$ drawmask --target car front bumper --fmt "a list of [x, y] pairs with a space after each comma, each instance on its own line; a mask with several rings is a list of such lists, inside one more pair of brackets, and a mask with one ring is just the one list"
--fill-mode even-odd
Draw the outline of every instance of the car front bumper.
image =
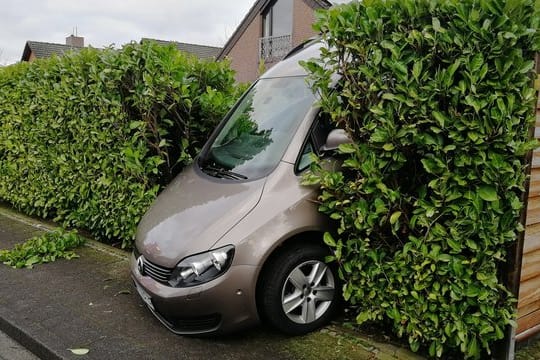
[[141, 274], [137, 265], [137, 260], [132, 253], [130, 260], [130, 268], [133, 281], [139, 295], [155, 317], [172, 332], [183, 335], [211, 333], [225, 333], [241, 329], [257, 323], [259, 319], [256, 306], [255, 296], [257, 267], [248, 265], [233, 265], [221, 276], [205, 284], [186, 288], [174, 288], [158, 282], [150, 277]]

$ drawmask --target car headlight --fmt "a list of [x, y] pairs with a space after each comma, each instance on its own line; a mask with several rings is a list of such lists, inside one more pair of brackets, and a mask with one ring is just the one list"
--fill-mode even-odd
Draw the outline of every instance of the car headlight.
[[190, 256], [180, 261], [172, 273], [168, 282], [172, 287], [187, 287], [199, 285], [212, 280], [218, 277], [228, 269], [232, 261], [234, 254], [234, 245], [227, 245], [227, 246], [196, 255]]

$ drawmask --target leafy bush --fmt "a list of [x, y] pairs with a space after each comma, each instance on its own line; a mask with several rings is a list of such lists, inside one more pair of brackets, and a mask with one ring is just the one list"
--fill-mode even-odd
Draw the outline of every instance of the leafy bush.
[[132, 245], [137, 223], [156, 195], [197, 153], [209, 134], [239, 95], [229, 63], [204, 62], [179, 52], [173, 47], [163, 47], [151, 42], [128, 44], [119, 51], [90, 49], [28, 64], [24, 63], [0, 69], [0, 199], [7, 201], [23, 212], [44, 217], [52, 217], [68, 226], [88, 229], [98, 239], [108, 242], [121, 240], [124, 247]]
[[[349, 132], [356, 143], [339, 148], [344, 157], [343, 171], [330, 171], [317, 166], [305, 182], [321, 185], [320, 210], [339, 222], [336, 236], [326, 235], [324, 241], [334, 249], [334, 259], [340, 263], [340, 275], [344, 280], [344, 297], [357, 308], [357, 322], [380, 321], [391, 325], [396, 335], [406, 337], [414, 352], [424, 345], [432, 356], [439, 357], [448, 352], [461, 352], [461, 356], [476, 358], [489, 351], [491, 342], [503, 338], [505, 326], [514, 323], [514, 299], [504, 286], [498, 270], [506, 255], [506, 249], [523, 229], [519, 222], [525, 178], [524, 155], [533, 145], [528, 139], [528, 131], [533, 121], [533, 104], [537, 97], [530, 85], [534, 51], [540, 48], [538, 32], [539, 12], [532, 0], [367, 0], [341, 6], [319, 14], [316, 30], [321, 30], [324, 47], [321, 58], [303, 64], [311, 73], [314, 88], [321, 94], [321, 105], [337, 124]], [[330, 88], [333, 73], [340, 76], [335, 91]]]
[[85, 239], [78, 235], [76, 231], [72, 231], [68, 232], [64, 230], [60, 229], [30, 239], [23, 243], [16, 245], [12, 250], [0, 250], [0, 261], [7, 265], [17, 268], [31, 268], [36, 264], [52, 262], [59, 258], [68, 259], [72, 259], [78, 257], [71, 249], [81, 246], [85, 243]]

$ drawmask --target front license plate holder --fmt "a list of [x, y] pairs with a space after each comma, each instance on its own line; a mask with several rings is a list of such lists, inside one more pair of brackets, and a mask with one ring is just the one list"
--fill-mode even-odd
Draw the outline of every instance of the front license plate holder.
[[155, 311], [155, 309], [151, 299], [151, 297], [142, 287], [137, 284], [135, 284], [136, 289], [139, 295], [145, 304], [153, 311]]

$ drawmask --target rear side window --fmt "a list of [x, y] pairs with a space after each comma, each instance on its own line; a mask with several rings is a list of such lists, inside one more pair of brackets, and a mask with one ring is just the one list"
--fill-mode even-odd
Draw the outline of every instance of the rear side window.
[[321, 157], [325, 155], [322, 149], [329, 133], [334, 127], [331, 122], [328, 115], [320, 112], [315, 121], [312, 127], [298, 158], [296, 169], [296, 172], [302, 172], [310, 166], [312, 162], [311, 153]]

